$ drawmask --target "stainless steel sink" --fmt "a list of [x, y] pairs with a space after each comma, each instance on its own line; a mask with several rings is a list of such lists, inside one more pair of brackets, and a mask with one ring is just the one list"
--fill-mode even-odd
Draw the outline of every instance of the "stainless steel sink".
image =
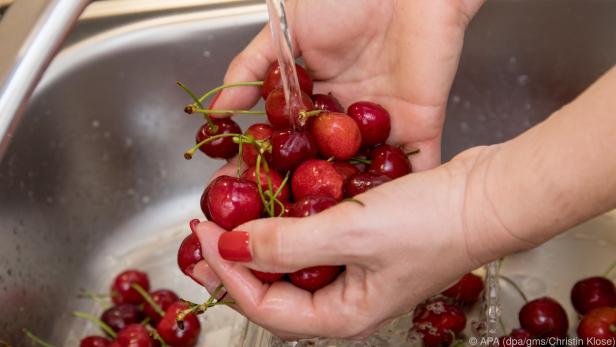
[[[206, 1], [204, 6], [175, 8], [165, 11], [103, 13], [94, 6], [85, 13], [34, 93], [18, 130], [0, 166], [0, 339], [17, 346], [28, 345], [20, 330], [25, 327], [57, 345], [74, 346], [78, 338], [97, 329], [70, 317], [70, 310], [97, 311], [96, 303], [77, 298], [81, 287], [104, 293], [111, 278], [124, 267], [133, 266], [149, 271], [155, 287], [172, 287], [189, 299], [200, 301], [207, 294], [179, 273], [174, 262], [180, 238], [188, 233], [187, 220], [201, 216], [198, 201], [205, 182], [220, 163], [200, 157], [186, 163], [181, 153], [192, 144], [200, 119], [185, 116], [181, 109], [188, 99], [174, 84], [178, 79], [199, 90], [206, 90], [220, 83], [229, 60], [247, 43], [266, 21], [265, 5], [259, 1]], [[505, 0], [488, 2], [470, 26], [459, 72], [452, 91], [444, 137], [443, 157], [447, 159], [469, 146], [504, 141], [534, 125], [576, 95], [616, 61], [616, 2], [597, 0]], [[581, 240], [596, 239], [605, 254], [584, 248], [593, 258], [582, 261], [583, 267], [575, 267], [575, 257], [565, 263], [573, 268], [562, 268], [567, 280], [588, 271], [601, 272], [615, 245], [609, 231], [616, 229], [616, 217], [608, 214], [537, 250], [512, 258], [510, 271], [537, 277], [559, 265], [554, 259], [564, 258]], [[223, 309], [205, 318], [204, 346], [231, 346], [243, 342], [246, 322], [230, 310]], [[533, 259], [533, 268], [525, 272], [525, 259]], [[237, 117], [244, 127], [255, 119]], [[562, 301], [569, 284], [562, 284]], [[537, 293], [555, 286], [544, 286], [532, 293]], [[553, 254], [549, 261], [541, 257]]]

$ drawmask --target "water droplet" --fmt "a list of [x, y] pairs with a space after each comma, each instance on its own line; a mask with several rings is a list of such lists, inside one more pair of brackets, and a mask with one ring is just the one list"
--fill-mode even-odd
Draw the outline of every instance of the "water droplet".
[[461, 102], [461, 98], [457, 95], [454, 95], [452, 98], [452, 103], [455, 104], [459, 104]]
[[98, 128], [100, 126], [100, 122], [97, 120], [93, 120], [91, 124], [93, 128]]
[[204, 52], [203, 50], [203, 56], [206, 58], [210, 58], [211, 56], [211, 52], [209, 50], [205, 50]]
[[529, 78], [529, 76], [525, 74], [524, 74], [517, 76], [517, 82], [519, 86], [524, 87], [528, 84]]

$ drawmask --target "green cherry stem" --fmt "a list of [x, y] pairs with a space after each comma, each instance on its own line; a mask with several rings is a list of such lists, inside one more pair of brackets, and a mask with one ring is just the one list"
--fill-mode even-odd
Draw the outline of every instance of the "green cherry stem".
[[110, 336], [115, 339], [117, 335], [113, 329], [108, 325], [106, 323], [102, 321], [98, 318], [88, 313], [77, 311], [73, 311], [72, 313], [74, 317], [82, 318], [88, 320], [97, 325]]
[[45, 341], [38, 337], [28, 330], [24, 328], [23, 327], [22, 332], [35, 343], [38, 345], [45, 347], [55, 347], [55, 346]]
[[206, 93], [196, 100], [195, 104], [199, 105], [201, 107], [199, 104], [201, 103], [211, 96], [224, 89], [235, 87], [246, 86], [261, 86], [263, 85], [263, 81], [256, 81], [252, 82], [241, 82], [225, 84], [212, 89]]
[[604, 273], [603, 276], [607, 278], [613, 271], [616, 267], [616, 261], [612, 263]]
[[[194, 93], [185, 85], [181, 82], [177, 81], [177, 85], [189, 95], [195, 102], [199, 107], [201, 109], [205, 108], [204, 107]], [[204, 116], [208, 124], [208, 125], [213, 132], [217, 132], [217, 127], [213, 122], [211, 118], [208, 114], [204, 113], [203, 114]], [[196, 107], [190, 108], [190, 110], [187, 106], [184, 110], [186, 113], [190, 114], [194, 113], [194, 109], [196, 109]]]
[[169, 347], [169, 346], [160, 335], [156, 329], [152, 329], [150, 332], [150, 333], [152, 336], [152, 338], [160, 343], [161, 347]]
[[244, 137], [243, 141], [244, 141], [248, 142], [246, 137], [245, 136], [241, 134], [229, 133], [222, 133], [224, 134], [220, 134], [209, 137], [198, 143], [194, 146], [185, 152], [184, 155], [185, 159], [190, 160], [196, 151], [203, 145], [221, 138], [228, 137]]
[[262, 188], [261, 183], [261, 179], [260, 174], [261, 170], [262, 156], [259, 154], [257, 157], [255, 171], [256, 169], [256, 178], [258, 191], [265, 209], [268, 214], [271, 218], [273, 216], [273, 212], [270, 210], [269, 205]]
[[242, 165], [243, 159], [243, 145], [244, 141], [243, 140], [243, 136], [240, 136], [239, 139], [239, 144], [238, 159], [237, 174], [237, 178], [240, 178], [241, 174]]
[[352, 164], [358, 164], [356, 163], [367, 164], [367, 165], [371, 164], [371, 160], [366, 159], [358, 157], [355, 157], [351, 159], [348, 161]]
[[208, 114], [237, 114], [258, 115], [266, 115], [265, 111], [255, 110], [257, 111], [249, 110], [226, 110], [214, 109], [210, 110], [201, 108], [197, 108], [193, 111]]
[[130, 286], [134, 289], [145, 299], [147, 303], [151, 305], [154, 310], [161, 316], [165, 316], [165, 312], [162, 309], [153, 299], [148, 292], [143, 289], [138, 283], [134, 283]]
[[357, 199], [353, 198], [347, 198], [345, 199], [344, 199], [340, 202], [352, 202], [357, 204], [363, 207], [365, 207], [365, 204], [361, 201]]
[[320, 114], [320, 113], [325, 111], [321, 110], [313, 110], [311, 111], [301, 111], [298, 113], [299, 117], [299, 120], [301, 124], [304, 124], [309, 117], [316, 116]]

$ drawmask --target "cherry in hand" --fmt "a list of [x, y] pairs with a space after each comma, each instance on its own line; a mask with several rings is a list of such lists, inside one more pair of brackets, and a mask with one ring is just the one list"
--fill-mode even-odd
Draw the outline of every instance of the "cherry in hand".
[[344, 113], [328, 112], [321, 112], [310, 124], [310, 130], [315, 140], [319, 152], [323, 157], [328, 158], [332, 157], [338, 160], [348, 160], [355, 156], [359, 149], [362, 141], [360, 130], [354, 120]]
[[315, 110], [322, 110], [326, 111], [343, 113], [344, 109], [340, 103], [337, 98], [335, 98], [331, 92], [327, 94], [316, 94], [312, 95], [312, 98]]
[[370, 171], [371, 171], [383, 174], [393, 179], [406, 175], [406, 174], [411, 173], [412, 169], [410, 161], [407, 156], [400, 148], [389, 145], [380, 145], [370, 152], [370, 158], [371, 162], [370, 167]]
[[[250, 136], [255, 140], [260, 141], [269, 141], [272, 135], [273, 131], [272, 127], [268, 124], [261, 123], [257, 123], [252, 125], [246, 130], [245, 135]], [[245, 144], [243, 148], [242, 154], [242, 158], [245, 163], [249, 166], [254, 166], [256, 163], [257, 157], [259, 153], [257, 146], [250, 144]], [[270, 153], [264, 153], [264, 154], [268, 163], [270, 160]]]
[[[198, 144], [214, 136], [224, 134], [241, 134], [241, 129], [238, 124], [228, 117], [229, 118], [212, 118], [210, 123], [208, 122], [201, 126], [196, 135], [196, 143]], [[203, 153], [212, 158], [229, 159], [237, 155], [239, 149], [239, 145], [233, 141], [233, 137], [222, 137], [203, 144], [199, 148]]]
[[206, 205], [205, 207], [214, 222], [224, 229], [231, 230], [243, 223], [259, 218], [263, 209], [263, 204], [257, 186], [254, 182], [225, 175], [217, 177], [207, 188]]
[[285, 129], [290, 128], [295, 124], [299, 124], [299, 113], [302, 111], [309, 111], [314, 108], [312, 101], [308, 95], [302, 92], [301, 99], [302, 100], [301, 105], [295, 105], [289, 110], [284, 94], [283, 90], [279, 88], [272, 91], [267, 97], [265, 105], [265, 109], [268, 120], [275, 129]]
[[330, 162], [323, 160], [307, 160], [297, 168], [292, 177], [292, 190], [293, 196], [297, 199], [301, 199], [308, 196], [327, 196], [339, 201], [343, 199], [343, 186], [344, 182], [343, 178], [336, 170]]
[[288, 129], [286, 130], [276, 131], [272, 134], [271, 143], [272, 148], [271, 162], [271, 166], [283, 174], [294, 169], [303, 162], [309, 159], [316, 158], [317, 154], [316, 146], [312, 137], [307, 131], [296, 131]]
[[[260, 179], [261, 187], [264, 192], [269, 190], [268, 176], [271, 182], [273, 194], [274, 192], [275, 194], [282, 185], [284, 178], [280, 174], [273, 170], [269, 170], [267, 173], [264, 168], [260, 168]], [[257, 178], [256, 167], [252, 166], [245, 170], [241, 177], [241, 178], [258, 184]], [[276, 198], [281, 201], [288, 201], [290, 197], [289, 187], [285, 184], [282, 188], [279, 194]]]
[[369, 148], [380, 144], [384, 144], [390, 134], [391, 126], [390, 115], [383, 107], [375, 103], [362, 101], [351, 104], [347, 109], [347, 113], [358, 125], [361, 132], [362, 142], [362, 146]]
[[457, 282], [454, 285], [442, 292], [442, 295], [449, 297], [463, 304], [472, 304], [478, 300], [484, 288], [484, 284], [482, 278], [478, 276], [471, 273], [467, 273]]
[[350, 198], [365, 192], [391, 180], [389, 177], [383, 174], [369, 171], [367, 172], [359, 173], [349, 178], [346, 182], [344, 187], [345, 191], [345, 195]]
[[[283, 87], [282, 80], [282, 76], [280, 70], [279, 62], [273, 62], [266, 72], [261, 92], [263, 98], [265, 101], [272, 91]], [[313, 87], [313, 81], [306, 70], [300, 64], [295, 64], [300, 90], [308, 95], [312, 95]]]
[[326, 286], [335, 280], [340, 272], [340, 266], [316, 266], [314, 267], [306, 268], [293, 273], [289, 274], [289, 279], [295, 286], [311, 292], [314, 292]]
[[149, 279], [147, 274], [137, 270], [131, 269], [123, 272], [116, 276], [111, 287], [111, 295], [112, 299], [115, 304], [122, 304], [126, 303], [133, 304], [141, 304], [144, 300], [142, 296], [136, 290], [132, 288], [132, 284], [137, 284], [147, 291], [150, 289]]

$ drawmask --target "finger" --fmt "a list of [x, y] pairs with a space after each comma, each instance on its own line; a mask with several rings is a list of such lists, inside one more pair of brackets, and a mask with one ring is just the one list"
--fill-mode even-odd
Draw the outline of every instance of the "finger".
[[362, 206], [347, 201], [316, 215], [304, 218], [271, 218], [255, 220], [241, 225], [234, 231], [222, 234], [218, 242], [218, 251], [223, 258], [230, 261], [242, 262], [247, 266], [261, 271], [282, 273], [293, 272], [303, 268], [321, 265], [340, 265], [355, 264], [361, 261], [361, 247], [354, 247], [356, 239], [353, 235], [358, 235], [359, 231], [355, 227], [358, 215]]
[[[230, 64], [224, 78], [224, 84], [241, 82], [256, 81], [263, 80], [266, 72], [271, 63], [277, 60], [271, 40], [271, 34], [268, 26], [265, 26], [249, 44], [246, 48], [235, 57]], [[223, 90], [219, 95], [214, 105], [217, 109], [249, 109], [253, 107], [260, 98], [260, 87], [235, 87]]]
[[[219, 256], [216, 246], [217, 239], [226, 232], [213, 223], [204, 222], [199, 225], [197, 232], [202, 243], [206, 261], [217, 274], [228, 291], [232, 295], [240, 309], [252, 320], [262, 326], [274, 330], [277, 335], [287, 338], [299, 338], [315, 336], [328, 336], [332, 337], [351, 336], [355, 335], [367, 325], [362, 317], [359, 323], [351, 327], [345, 323], [352, 319], [357, 323], [357, 318], [355, 310], [358, 302], [363, 302], [354, 293], [358, 290], [353, 290], [345, 293], [345, 288], [353, 285], [345, 285], [345, 273], [341, 274], [336, 281], [313, 294], [282, 281], [271, 284], [263, 284], [251, 274], [250, 270], [238, 263], [226, 261]], [[362, 286], [366, 281], [352, 281]]]

